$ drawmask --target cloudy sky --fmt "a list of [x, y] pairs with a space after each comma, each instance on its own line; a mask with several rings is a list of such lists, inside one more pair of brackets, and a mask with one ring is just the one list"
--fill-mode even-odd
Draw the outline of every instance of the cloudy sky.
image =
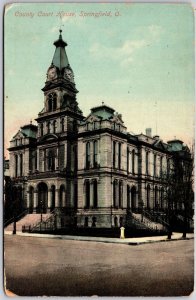
[[[78, 98], [79, 105], [85, 116], [89, 113], [91, 107], [98, 105], [103, 101], [121, 114], [129, 132], [138, 133], [145, 132], [145, 128], [151, 127], [153, 135], [158, 134], [165, 141], [175, 137], [183, 140], [189, 145], [193, 142], [194, 86], [194, 35], [193, 12], [190, 6], [182, 4], [67, 4], [28, 4], [24, 3], [8, 6], [5, 15], [4, 61], [5, 75], [4, 99], [5, 121], [5, 148], [9, 147], [9, 142], [21, 126], [35, 119], [43, 107], [43, 93], [41, 89], [44, 85], [47, 70], [51, 63], [55, 48], [52, 43], [58, 38], [60, 25], [63, 31], [63, 39], [69, 44], [66, 49], [70, 64], [75, 74], [76, 87], [79, 91]], [[108, 16], [98, 16], [104, 13]]]

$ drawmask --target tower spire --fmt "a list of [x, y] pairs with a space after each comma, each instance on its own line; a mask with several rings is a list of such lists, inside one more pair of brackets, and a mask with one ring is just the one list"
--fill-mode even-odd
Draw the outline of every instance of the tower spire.
[[59, 70], [61, 70], [69, 65], [69, 63], [68, 58], [66, 53], [65, 48], [67, 45], [67, 43], [63, 40], [62, 35], [62, 29], [59, 29], [59, 36], [58, 40], [57, 40], [53, 43], [56, 47], [52, 62], [53, 65], [59, 68]]

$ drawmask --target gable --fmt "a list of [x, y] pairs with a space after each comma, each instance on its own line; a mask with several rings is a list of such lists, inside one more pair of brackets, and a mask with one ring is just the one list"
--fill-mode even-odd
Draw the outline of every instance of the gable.
[[167, 149], [166, 148], [162, 141], [160, 140], [159, 140], [155, 142], [154, 145], [156, 148], [163, 150]]
[[26, 136], [25, 132], [24, 134], [20, 129], [15, 136], [14, 135], [13, 139], [19, 139], [27, 137]]
[[88, 122], [92, 123], [98, 121], [100, 121], [100, 118], [92, 114], [90, 114], [85, 120], [86, 124]]

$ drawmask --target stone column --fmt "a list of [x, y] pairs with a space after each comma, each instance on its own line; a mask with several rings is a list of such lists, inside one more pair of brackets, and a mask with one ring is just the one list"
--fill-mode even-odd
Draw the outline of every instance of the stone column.
[[55, 208], [59, 208], [60, 204], [60, 193], [59, 189], [56, 189], [55, 192]]
[[36, 212], [36, 210], [38, 206], [38, 191], [34, 191], [34, 197], [33, 208], [35, 214]]
[[21, 176], [20, 168], [21, 160], [20, 154], [16, 155], [18, 156], [18, 160], [17, 171], [17, 177]]
[[48, 208], [49, 210], [52, 206], [52, 191], [50, 188], [48, 191]]

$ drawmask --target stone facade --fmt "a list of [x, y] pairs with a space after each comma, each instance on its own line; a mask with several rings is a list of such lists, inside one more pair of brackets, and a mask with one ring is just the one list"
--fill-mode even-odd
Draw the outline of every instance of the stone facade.
[[133, 135], [128, 132], [120, 114], [115, 113], [114, 109], [104, 104], [93, 108], [88, 116], [84, 117], [78, 106], [76, 99], [77, 90], [75, 86], [73, 72], [69, 64], [65, 49], [67, 45], [63, 40], [60, 32], [59, 38], [54, 44], [56, 48], [52, 63], [47, 72], [47, 78], [43, 89], [44, 95], [44, 107], [37, 117], [37, 126], [31, 124], [23, 126], [13, 138], [10, 143], [10, 175], [16, 190], [15, 196], [23, 208], [27, 208], [29, 213], [56, 212], [59, 219], [58, 226], [98, 227], [109, 228], [124, 225], [128, 211], [139, 211], [143, 209], [156, 210], [165, 210], [167, 206], [164, 195], [166, 187], [163, 177], [170, 169], [172, 165], [172, 154], [174, 150], [181, 151], [185, 148], [182, 142], [178, 140], [171, 141], [166, 144], [157, 136], [152, 137], [149, 128], [147, 134]]

